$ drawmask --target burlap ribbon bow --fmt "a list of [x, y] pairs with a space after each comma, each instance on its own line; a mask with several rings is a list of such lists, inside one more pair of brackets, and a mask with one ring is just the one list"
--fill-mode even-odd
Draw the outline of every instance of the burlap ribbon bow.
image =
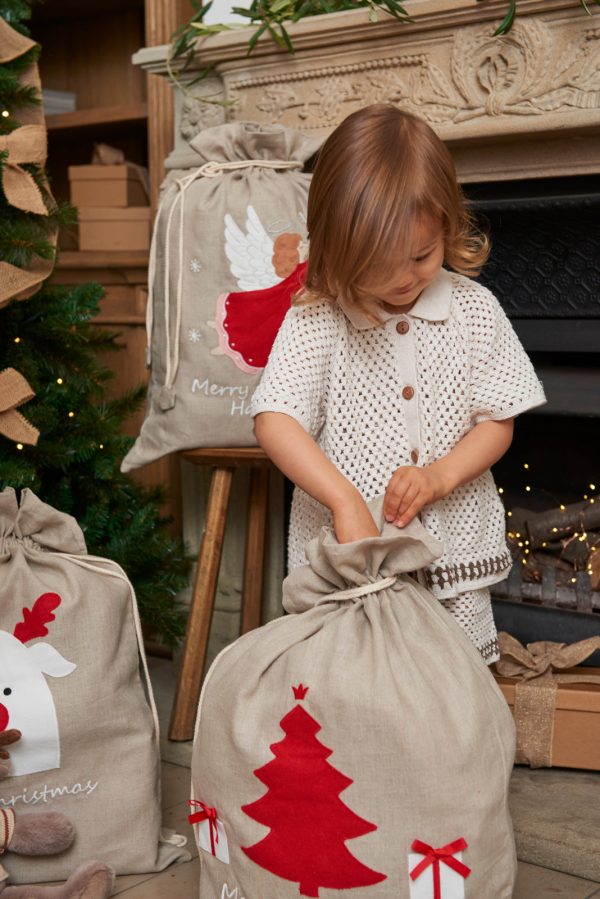
[[570, 645], [545, 641], [531, 643], [524, 647], [516, 638], [502, 631], [498, 636], [501, 659], [496, 663], [496, 671], [502, 676], [519, 678], [520, 682], [516, 685], [514, 711], [517, 734], [516, 763], [528, 763], [533, 768], [551, 766], [554, 729], [554, 721], [557, 689], [559, 684], [578, 683], [600, 684], [600, 676], [582, 671], [575, 674], [558, 673], [580, 664], [595, 651], [600, 649], [600, 636], [586, 639]]
[[8, 151], [8, 157], [3, 163], [2, 182], [3, 190], [9, 203], [22, 210], [40, 215], [48, 215], [48, 210], [44, 202], [41, 191], [33, 178], [20, 164], [27, 163], [44, 164], [47, 156], [47, 144], [46, 129], [40, 125], [24, 125], [7, 135], [0, 135], [0, 152]]
[[39, 431], [28, 422], [26, 418], [17, 411], [17, 407], [28, 401], [35, 395], [27, 381], [16, 369], [8, 368], [0, 373], [0, 434], [14, 441], [34, 445], [38, 442]]
[[[39, 107], [25, 108], [20, 116], [21, 125], [8, 135], [0, 135], [0, 152], [8, 152], [8, 157], [3, 161], [2, 185], [7, 201], [12, 205], [24, 211], [47, 216], [54, 202], [49, 190], [43, 185], [46, 197], [32, 176], [22, 167], [23, 162], [44, 166], [47, 154], [47, 144], [43, 110]], [[0, 307], [13, 299], [25, 299], [35, 293], [39, 285], [52, 272], [54, 260], [36, 257], [27, 270], [0, 260]], [[0, 17], [0, 64], [5, 64], [22, 56], [35, 46], [35, 42], [13, 30], [4, 19]], [[33, 86], [39, 94], [41, 88], [37, 66], [32, 64], [22, 72], [20, 79], [23, 86]], [[56, 227], [47, 239], [51, 245], [56, 246], [58, 232]]]

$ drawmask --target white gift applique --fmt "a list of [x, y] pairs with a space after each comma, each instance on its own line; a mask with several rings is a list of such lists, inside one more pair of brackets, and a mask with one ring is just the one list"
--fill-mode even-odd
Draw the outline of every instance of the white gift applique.
[[453, 842], [437, 849], [416, 839], [411, 847], [414, 851], [408, 856], [408, 865], [410, 889], [410, 899], [465, 899], [465, 879], [470, 875], [470, 869], [464, 864], [462, 850], [467, 849], [467, 843], [462, 837]]
[[224, 863], [229, 864], [228, 842], [224, 826], [219, 819], [215, 808], [211, 807], [200, 801], [193, 799], [188, 803], [197, 810], [188, 816], [188, 820], [195, 828], [197, 843], [199, 848], [209, 853]]

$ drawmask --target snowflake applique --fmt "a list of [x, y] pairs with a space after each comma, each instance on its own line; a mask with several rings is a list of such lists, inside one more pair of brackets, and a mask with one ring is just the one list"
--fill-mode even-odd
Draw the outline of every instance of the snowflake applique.
[[201, 262], [197, 258], [193, 258], [190, 262], [190, 271], [194, 273], [200, 272], [202, 268]]
[[201, 341], [202, 337], [201, 333], [200, 333], [199, 329], [195, 328], [190, 328], [188, 331], [188, 340], [193, 343], [197, 343]]

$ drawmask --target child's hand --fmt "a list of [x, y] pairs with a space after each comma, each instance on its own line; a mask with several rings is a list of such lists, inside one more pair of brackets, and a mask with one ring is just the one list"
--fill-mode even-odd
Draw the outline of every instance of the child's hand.
[[364, 499], [357, 491], [356, 494], [345, 500], [339, 507], [332, 509], [335, 534], [339, 543], [347, 543], [367, 538], [380, 536], [380, 532]]
[[432, 464], [424, 468], [408, 466], [398, 468], [392, 476], [386, 489], [384, 504], [384, 514], [386, 521], [391, 522], [401, 528], [407, 525], [420, 511], [424, 506], [441, 498], [447, 494], [440, 473]]

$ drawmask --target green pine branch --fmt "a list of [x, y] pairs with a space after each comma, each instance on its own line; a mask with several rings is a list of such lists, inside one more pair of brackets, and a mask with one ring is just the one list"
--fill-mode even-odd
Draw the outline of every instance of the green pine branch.
[[41, 433], [37, 446], [19, 446], [0, 435], [0, 487], [30, 488], [45, 502], [74, 516], [83, 529], [89, 553], [113, 559], [123, 567], [134, 584], [143, 620], [159, 633], [167, 645], [174, 645], [184, 634], [185, 618], [174, 598], [187, 583], [191, 563], [180, 540], [173, 540], [168, 531], [168, 521], [160, 511], [161, 491], [145, 489], [119, 471], [120, 463], [133, 441], [121, 433], [123, 420], [140, 406], [146, 390], [142, 387], [108, 399], [105, 389], [114, 374], [99, 360], [98, 354], [118, 350], [117, 335], [91, 324], [103, 292], [98, 284], [70, 287], [45, 287], [29, 301], [14, 303], [0, 310], [0, 370], [12, 366], [25, 376], [37, 395], [20, 410]]

